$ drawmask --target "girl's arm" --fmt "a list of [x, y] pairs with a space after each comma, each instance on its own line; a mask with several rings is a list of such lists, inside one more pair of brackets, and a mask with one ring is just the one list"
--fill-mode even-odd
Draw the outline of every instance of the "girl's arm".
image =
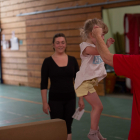
[[112, 44], [116, 41], [112, 38], [111, 38], [107, 39], [107, 40], [106, 44], [108, 48], [112, 45], [110, 44]]
[[[97, 47], [95, 47], [87, 46], [83, 52], [83, 55], [100, 55], [98, 52]], [[108, 39], [106, 44], [108, 48], [112, 45], [110, 44], [112, 44], [116, 41], [112, 38], [110, 38]]]
[[96, 47], [87, 46], [84, 50], [83, 53], [83, 55], [99, 55], [99, 54]]

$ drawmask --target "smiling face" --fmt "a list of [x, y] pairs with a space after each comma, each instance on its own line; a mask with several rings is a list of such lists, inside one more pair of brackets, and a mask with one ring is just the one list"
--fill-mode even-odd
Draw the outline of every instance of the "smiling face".
[[66, 48], [66, 41], [64, 37], [59, 37], [55, 38], [55, 40], [53, 46], [55, 50], [55, 52], [59, 53], [60, 54], [65, 52]]

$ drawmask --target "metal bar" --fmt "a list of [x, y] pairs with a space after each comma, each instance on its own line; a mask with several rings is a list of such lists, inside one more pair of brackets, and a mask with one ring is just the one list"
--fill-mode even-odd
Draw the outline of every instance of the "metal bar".
[[133, 0], [121, 0], [119, 1], [109, 1], [101, 3], [93, 4], [88, 4], [80, 6], [77, 5], [77, 6], [62, 8], [58, 8], [49, 10], [39, 11], [27, 13], [23, 13], [22, 15], [22, 13], [17, 15], [18, 16], [24, 16], [37, 14], [44, 13], [53, 12], [65, 10], [68, 10], [80, 8], [86, 8], [95, 6], [99, 6], [103, 5], [112, 4], [124, 2], [135, 1]]
[[[0, 39], [0, 84], [3, 83], [3, 80], [2, 80], [2, 61], [1, 60], [2, 59], [1, 39]], [[0, 31], [0, 38], [1, 38], [1, 31]], [[1, 29], [0, 29], [1, 30]]]

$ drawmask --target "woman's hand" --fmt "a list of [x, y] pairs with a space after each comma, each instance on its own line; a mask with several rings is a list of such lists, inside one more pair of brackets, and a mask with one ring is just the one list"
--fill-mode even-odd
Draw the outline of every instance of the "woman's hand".
[[44, 113], [49, 114], [48, 109], [50, 112], [50, 108], [48, 103], [43, 103], [43, 111]]
[[78, 103], [79, 107], [79, 111], [83, 110], [85, 106], [84, 104], [83, 97], [80, 97]]
[[108, 48], [112, 45], [110, 44], [112, 44], [116, 41], [112, 38], [111, 38], [107, 39], [107, 40], [106, 44]]
[[93, 27], [92, 34], [92, 35], [95, 39], [97, 37], [95, 36], [99, 36], [97, 35], [101, 36], [103, 32], [103, 29], [96, 25]]

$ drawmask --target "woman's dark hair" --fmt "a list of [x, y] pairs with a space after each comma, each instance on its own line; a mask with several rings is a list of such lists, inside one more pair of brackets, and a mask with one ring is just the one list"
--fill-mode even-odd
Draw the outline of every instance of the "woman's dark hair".
[[52, 43], [54, 44], [56, 38], [59, 37], [64, 37], [66, 42], [66, 38], [64, 34], [62, 33], [58, 33], [56, 34], [55, 34], [53, 38], [53, 42]]
[[[53, 36], [53, 40], [52, 43], [54, 44], [56, 38], [60, 37], [64, 37], [66, 42], [66, 38], [64, 34], [62, 33], [58, 33]], [[54, 47], [53, 50], [55, 51]], [[65, 51], [66, 53], [66, 50]]]

